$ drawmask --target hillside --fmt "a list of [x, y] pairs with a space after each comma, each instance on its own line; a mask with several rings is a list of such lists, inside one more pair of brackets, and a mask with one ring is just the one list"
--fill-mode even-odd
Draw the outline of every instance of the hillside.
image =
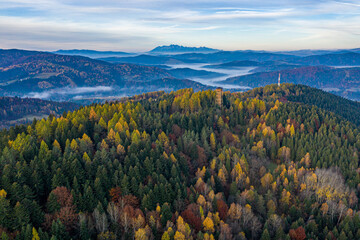
[[[168, 93], [161, 92], [129, 98], [124, 101], [87, 106], [58, 118], [51, 116], [46, 120], [37, 121], [27, 127], [21, 126], [0, 132], [0, 223], [2, 238], [26, 239], [34, 233], [42, 240], [59, 239], [278, 239], [360, 239], [360, 216], [358, 203], [360, 180], [359, 176], [360, 132], [358, 127], [336, 114], [325, 110], [331, 107], [315, 97], [320, 91], [303, 86], [284, 84], [279, 88], [274, 85], [241, 93], [224, 93], [221, 106], [215, 104], [216, 92], [211, 90], [195, 92], [190, 88]], [[332, 110], [337, 113], [357, 105], [322, 91], [320, 95], [331, 103], [337, 102], [339, 106]], [[311, 94], [309, 100], [301, 96]]]
[[302, 84], [322, 89], [333, 92], [341, 96], [347, 96], [350, 92], [353, 99], [360, 100], [360, 68], [334, 68], [319, 66], [312, 66], [310, 67], [301, 67], [293, 69], [288, 69], [280, 71], [255, 73], [248, 75], [230, 78], [222, 82], [228, 84], [235, 84], [243, 86], [256, 87], [263, 86], [277, 82], [279, 73], [281, 73], [281, 82], [300, 84]]
[[[172, 75], [164, 69], [148, 66], [143, 66], [132, 64], [114, 64], [85, 57], [77, 56], [59, 55], [50, 53], [16, 50], [0, 50], [0, 95], [27, 96], [31, 94], [39, 95], [44, 92], [64, 92], [69, 88], [76, 89], [82, 87], [93, 88], [94, 93], [98, 92], [98, 89], [102, 87], [110, 87], [113, 89], [132, 89], [134, 83], [143, 83], [141, 87], [160, 88], [155, 81], [166, 78], [169, 83], [171, 81]], [[194, 81], [192, 86], [187, 80], [186, 86], [197, 88], [198, 84]], [[178, 85], [179, 80], [174, 79], [174, 85]], [[140, 92], [135, 92], [127, 91], [129, 95]]]
[[352, 101], [342, 97], [336, 95], [330, 94], [322, 90], [303, 85], [286, 84], [282, 84], [280, 88], [274, 84], [272, 85], [268, 85], [264, 87], [255, 88], [255, 89], [245, 92], [241, 95], [242, 99], [253, 98], [258, 98], [264, 100], [268, 100], [276, 98], [283, 102], [291, 101], [292, 102], [304, 104], [311, 106], [316, 106], [320, 108], [334, 113], [342, 117], [350, 122], [360, 126], [360, 102]]
[[7, 127], [17, 124], [29, 122], [36, 118], [41, 118], [46, 117], [51, 114], [57, 116], [63, 113], [68, 111], [72, 111], [80, 107], [76, 103], [63, 102], [59, 102], [47, 101], [39, 99], [26, 98], [10, 97], [0, 97], [0, 128]]
[[253, 61], [244, 60], [242, 61], [233, 61], [220, 64], [216, 64], [203, 66], [206, 68], [230, 68], [254, 66], [259, 66], [260, 64], [259, 62]]
[[128, 64], [111, 64], [106, 62], [79, 56], [60, 55], [41, 52], [30, 52], [19, 50], [0, 50], [0, 81], [6, 88], [15, 81], [20, 81], [20, 84], [27, 85], [26, 82], [31, 82], [32, 90], [37, 89], [51, 88], [55, 86], [88, 86], [111, 85], [115, 84], [119, 86], [125, 85], [127, 80], [141, 80], [146, 81], [170, 76], [166, 71], [157, 68], [151, 67]]
[[360, 53], [350, 52], [346, 52], [344, 53], [337, 53], [318, 55], [309, 56], [301, 58], [297, 58], [289, 61], [291, 62], [299, 64], [313, 65], [317, 65], [338, 66], [360, 66]]
[[283, 62], [278, 62], [280, 63], [272, 63], [268, 64], [266, 63], [259, 66], [250, 71], [252, 73], [271, 72], [284, 70], [300, 68], [307, 67], [303, 65], [291, 64]]
[[203, 79], [209, 78], [213, 78], [225, 76], [225, 74], [223, 74], [215, 72], [203, 70], [196, 70], [188, 68], [177, 68], [173, 69], [167, 70], [171, 75], [177, 78], [205, 78]]
[[117, 90], [120, 92], [128, 93], [126, 96], [132, 96], [129, 92], [139, 94], [149, 92], [158, 91], [162, 91], [169, 92], [174, 91], [185, 88], [192, 88], [196, 91], [209, 89], [213, 89], [216, 87], [212, 87], [201, 84], [201, 83], [185, 79], [167, 78], [164, 78], [160, 79], [154, 80], [150, 82], [136, 81], [129, 82], [129, 87], [127, 87]]

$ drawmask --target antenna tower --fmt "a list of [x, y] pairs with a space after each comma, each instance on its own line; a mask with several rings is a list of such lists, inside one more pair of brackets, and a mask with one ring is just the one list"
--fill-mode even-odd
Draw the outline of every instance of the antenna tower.
[[280, 86], [281, 74], [279, 72], [278, 82], [278, 86]]

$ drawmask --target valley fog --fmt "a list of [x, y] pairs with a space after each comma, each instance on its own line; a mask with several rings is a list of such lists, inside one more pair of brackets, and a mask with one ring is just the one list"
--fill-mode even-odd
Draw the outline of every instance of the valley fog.
[[166, 65], [172, 68], [170, 69], [189, 68], [195, 70], [201, 71], [202, 70], [219, 73], [223, 74], [227, 74], [225, 75], [220, 77], [206, 78], [192, 77], [188, 77], [188, 79], [199, 82], [206, 85], [218, 87], [240, 89], [251, 89], [250, 87], [246, 86], [241, 86], [237, 85], [227, 84], [220, 83], [220, 81], [226, 80], [226, 79], [231, 77], [247, 75], [251, 73], [251, 70], [255, 69], [257, 67], [241, 67], [229, 69], [221, 68], [217, 68], [203, 67], [209, 65], [208, 63], [191, 63], [189, 64], [168, 64]]

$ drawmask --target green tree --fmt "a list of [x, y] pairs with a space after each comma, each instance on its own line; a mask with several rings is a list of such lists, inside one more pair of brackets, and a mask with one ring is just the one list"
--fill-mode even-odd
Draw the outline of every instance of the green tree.
[[270, 234], [269, 233], [267, 229], [264, 229], [264, 230], [261, 236], [261, 240], [271, 240]]

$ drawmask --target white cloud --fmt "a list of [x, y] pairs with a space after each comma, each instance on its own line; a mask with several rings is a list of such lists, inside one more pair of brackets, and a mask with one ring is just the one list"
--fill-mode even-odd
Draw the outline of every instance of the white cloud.
[[[246, 1], [242, 0], [230, 0], [218, 1], [212, 0], [174, 1], [162, 0], [106, 0], [100, 1], [90, 0], [86, 1], [80, 0], [32, 0], [0, 0], [0, 34], [2, 38], [0, 48], [25, 48], [54, 50], [60, 48], [92, 48], [102, 50], [144, 51], [161, 44], [176, 43], [199, 46], [208, 45], [217, 48], [233, 49], [238, 48], [260, 48], [272, 49], [282, 47], [286, 48], [311, 47], [313, 38], [318, 40], [325, 47], [337, 47], [345, 43], [350, 47], [355, 47], [358, 42], [360, 6], [357, 1], [303, 0], [296, 1], [288, 0], [271, 1], [261, 0]], [[329, 36], [338, 41], [329, 40]]]

